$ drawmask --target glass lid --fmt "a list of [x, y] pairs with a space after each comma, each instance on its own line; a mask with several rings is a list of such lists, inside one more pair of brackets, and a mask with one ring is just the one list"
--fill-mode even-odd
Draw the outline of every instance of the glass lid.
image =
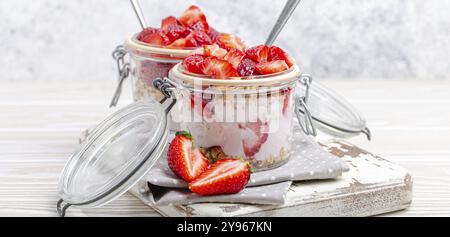
[[[323, 132], [333, 136], [346, 138], [356, 136], [362, 133], [366, 135], [369, 140], [371, 139], [370, 131], [366, 126], [366, 120], [359, 111], [343, 98], [328, 88], [314, 80], [310, 85], [309, 92], [306, 101], [310, 113], [315, 127]], [[307, 86], [298, 84], [295, 91], [297, 95], [302, 97], [305, 96]], [[302, 115], [304, 116], [304, 109], [299, 108]]]
[[111, 115], [97, 126], [87, 138], [68, 160], [63, 170], [59, 181], [58, 192], [63, 201], [71, 205], [90, 207], [96, 207], [108, 203], [128, 190], [150, 170], [164, 150], [168, 135], [168, 128], [165, 111], [162, 105], [154, 101], [146, 101], [132, 104]]

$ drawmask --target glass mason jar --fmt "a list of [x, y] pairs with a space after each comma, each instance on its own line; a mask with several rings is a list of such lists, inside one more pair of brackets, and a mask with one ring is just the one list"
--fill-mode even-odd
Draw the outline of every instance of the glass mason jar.
[[[119, 83], [111, 105], [112, 106], [116, 105], [120, 96], [122, 84], [125, 79], [130, 74], [132, 81], [132, 92], [134, 101], [140, 101], [152, 98], [158, 101], [164, 98], [160, 91], [154, 89], [153, 82], [156, 78], [160, 78], [167, 77], [171, 68], [188, 56], [191, 51], [196, 48], [168, 48], [150, 44], [139, 41], [136, 34], [126, 40], [123, 46], [118, 46], [112, 55], [117, 62], [119, 70]], [[129, 57], [129, 62], [125, 62], [125, 57], [128, 53]]]
[[[167, 80], [173, 87], [176, 103], [171, 110], [171, 118], [178, 126], [180, 130], [190, 131], [194, 138], [196, 145], [202, 147], [209, 147], [220, 146], [228, 156], [241, 157], [249, 161], [254, 171], [258, 171], [276, 168], [287, 162], [291, 152], [291, 147], [295, 101], [293, 90], [302, 77], [299, 68], [295, 65], [290, 70], [276, 74], [247, 77], [214, 79], [208, 76], [193, 74], [184, 70], [181, 64], [177, 64], [169, 73]], [[302, 125], [306, 128], [310, 126]]]

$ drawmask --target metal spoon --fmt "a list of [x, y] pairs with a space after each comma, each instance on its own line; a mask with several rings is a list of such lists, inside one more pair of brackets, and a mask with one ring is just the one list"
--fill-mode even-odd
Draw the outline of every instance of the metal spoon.
[[269, 36], [266, 41], [266, 45], [272, 45], [285, 25], [300, 2], [302, 0], [288, 0], [276, 22], [272, 29], [272, 30]]
[[143, 29], [145, 29], [147, 26], [147, 24], [143, 13], [139, 3], [138, 0], [130, 0], [131, 3], [135, 13], [142, 28]]

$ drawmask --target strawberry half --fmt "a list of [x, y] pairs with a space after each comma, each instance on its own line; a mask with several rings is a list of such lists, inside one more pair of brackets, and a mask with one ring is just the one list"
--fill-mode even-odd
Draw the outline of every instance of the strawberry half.
[[205, 32], [201, 31], [194, 31], [190, 33], [186, 38], [187, 43], [186, 43], [188, 47], [196, 47], [204, 45], [208, 45], [212, 43], [211, 39], [209, 37]]
[[228, 61], [233, 67], [237, 69], [242, 60], [245, 58], [245, 54], [241, 51], [237, 49], [232, 49], [225, 55], [224, 59]]
[[269, 58], [269, 47], [265, 45], [260, 45], [251, 48], [246, 51], [246, 53], [247, 57], [257, 62], [267, 62]]
[[171, 43], [181, 38], [183, 38], [190, 34], [190, 32], [186, 27], [179, 25], [173, 24], [175, 25], [170, 25], [165, 28], [167, 29], [162, 31], [164, 32]]
[[204, 74], [207, 75], [220, 78], [225, 77], [235, 77], [239, 76], [237, 72], [230, 63], [224, 60], [214, 57], [210, 57], [205, 60], [205, 65]]
[[205, 14], [203, 13], [199, 7], [195, 6], [191, 6], [179, 17], [179, 21], [185, 26], [190, 27], [199, 22], [203, 25], [202, 27], [206, 30], [204, 31], [208, 31], [209, 27], [206, 18]]
[[271, 74], [284, 71], [289, 69], [289, 67], [284, 60], [277, 60], [273, 61], [260, 63], [256, 65], [256, 69], [258, 72], [259, 73], [264, 75], [267, 74]]
[[187, 71], [198, 74], [203, 74], [205, 67], [205, 61], [206, 57], [202, 55], [196, 54], [195, 55], [191, 55], [185, 58], [182, 63], [183, 66]]
[[280, 48], [276, 46], [271, 46], [269, 52], [269, 61], [280, 60], [284, 60], [288, 66], [289, 68], [295, 64], [295, 60], [292, 58], [284, 51]]
[[242, 40], [238, 37], [234, 35], [225, 33], [220, 33], [217, 42], [221, 47], [226, 49], [229, 50], [233, 49], [233, 48], [237, 49], [241, 51], [245, 51], [245, 45]]
[[242, 144], [243, 144], [244, 153], [248, 159], [258, 153], [262, 145], [267, 141], [268, 137], [268, 132], [269, 128], [267, 123], [263, 123], [259, 120], [256, 122], [252, 122], [243, 124], [239, 124], [239, 128], [244, 130], [242, 134], [243, 136]]
[[226, 158], [218, 161], [209, 168], [203, 173], [199, 177], [189, 184], [189, 189], [193, 192], [205, 196], [209, 195], [232, 194], [238, 193], [244, 189], [247, 184], [250, 177], [250, 166], [248, 162], [238, 159]]
[[248, 58], [244, 58], [237, 68], [237, 70], [240, 76], [247, 76], [258, 75], [257, 71], [256, 70], [256, 66], [257, 64], [252, 60]]
[[170, 144], [169, 149], [167, 154], [167, 158], [168, 164], [171, 170], [180, 178], [187, 182], [191, 182], [201, 174], [207, 169], [209, 165], [208, 161], [201, 152], [199, 148], [194, 147], [192, 139], [192, 135], [186, 132], [177, 132], [176, 136]]

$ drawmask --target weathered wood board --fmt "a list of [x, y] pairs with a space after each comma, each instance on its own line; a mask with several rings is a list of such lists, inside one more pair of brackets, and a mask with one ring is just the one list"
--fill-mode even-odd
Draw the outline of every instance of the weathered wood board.
[[213, 216], [217, 217], [248, 216], [371, 216], [403, 209], [410, 206], [412, 199], [412, 187], [413, 181], [411, 175], [403, 168], [382, 158], [372, 154], [349, 143], [342, 141], [333, 141], [328, 143], [324, 143], [323, 147], [332, 153], [341, 158], [349, 165], [350, 170], [338, 179], [321, 181], [306, 181], [294, 183], [288, 193], [285, 204], [277, 206], [269, 205], [232, 204], [222, 203], [207, 203], [161, 207], [153, 207], [157, 211], [164, 216], [181, 217], [196, 217]]

